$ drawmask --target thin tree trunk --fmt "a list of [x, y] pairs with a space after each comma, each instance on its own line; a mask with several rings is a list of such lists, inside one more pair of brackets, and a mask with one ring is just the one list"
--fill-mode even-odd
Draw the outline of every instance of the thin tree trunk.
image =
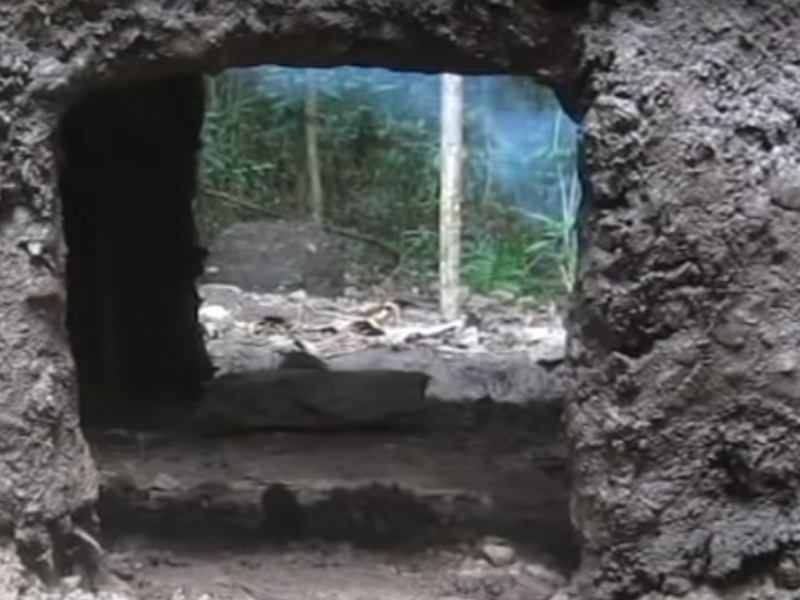
[[307, 167], [309, 182], [309, 205], [312, 222], [319, 226], [324, 225], [324, 203], [318, 147], [319, 127], [319, 104], [317, 84], [315, 75], [313, 71], [308, 71], [306, 77], [305, 120]]
[[440, 254], [439, 267], [440, 289], [440, 309], [445, 319], [456, 319], [459, 312], [461, 235], [461, 217], [463, 162], [464, 85], [462, 75], [444, 74], [442, 80], [441, 125], [441, 170], [440, 193]]

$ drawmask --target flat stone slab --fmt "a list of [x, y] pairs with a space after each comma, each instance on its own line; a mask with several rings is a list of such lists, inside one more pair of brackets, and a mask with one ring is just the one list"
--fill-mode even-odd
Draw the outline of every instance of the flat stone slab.
[[206, 432], [243, 431], [262, 429], [311, 429], [315, 430], [352, 429], [368, 427], [418, 426], [424, 424], [427, 414], [433, 410], [433, 403], [425, 394], [429, 377], [424, 373], [378, 370], [342, 372], [324, 370], [282, 369], [276, 370], [231, 373], [217, 378], [208, 385], [201, 404], [194, 416], [194, 425]]
[[522, 404], [530, 402], [546, 403], [560, 400], [563, 392], [559, 384], [560, 373], [535, 364], [526, 353], [520, 352], [498, 355], [486, 353], [459, 355], [448, 354], [431, 348], [411, 348], [396, 350], [381, 348], [371, 348], [332, 358], [328, 361], [329, 369], [347, 371], [390, 370], [425, 373], [429, 378], [424, 395], [431, 400], [446, 402], [468, 402], [486, 398], [494, 401]]

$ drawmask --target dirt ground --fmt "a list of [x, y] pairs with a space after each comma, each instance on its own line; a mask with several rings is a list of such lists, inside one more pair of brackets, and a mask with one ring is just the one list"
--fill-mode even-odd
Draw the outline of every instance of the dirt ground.
[[116, 575], [129, 583], [142, 600], [454, 600], [461, 598], [506, 599], [548, 597], [564, 580], [557, 572], [519, 557], [511, 566], [495, 567], [480, 556], [480, 549], [431, 550], [414, 554], [387, 553], [355, 549], [348, 544], [308, 544], [282, 548], [266, 546], [226, 551], [222, 553], [197, 551], [185, 546], [154, 545], [143, 538], [130, 537], [116, 542], [111, 555], [112, 567]]
[[376, 599], [425, 599], [442, 597], [438, 589], [443, 567], [447, 568], [446, 560], [440, 559], [430, 562], [354, 551], [347, 545], [327, 548], [296, 548], [288, 551], [265, 547], [249, 551], [227, 552], [223, 555], [193, 552], [189, 549], [142, 546], [135, 537], [117, 545], [112, 559], [116, 572], [132, 582], [143, 598], [150, 600], [176, 600], [181, 597], [189, 600], [290, 599], [303, 600]]
[[[89, 435], [102, 475], [101, 514], [113, 572], [147, 600], [445, 599], [512, 600], [519, 598], [549, 598], [575, 563], [575, 546], [567, 509], [568, 485], [563, 444], [553, 417], [489, 405], [450, 409], [464, 414], [442, 420], [451, 425], [424, 432], [388, 432], [324, 434], [261, 433], [242, 437], [207, 438], [169, 433], [137, 433], [121, 430], [95, 432]], [[277, 486], [287, 493], [273, 493]]]

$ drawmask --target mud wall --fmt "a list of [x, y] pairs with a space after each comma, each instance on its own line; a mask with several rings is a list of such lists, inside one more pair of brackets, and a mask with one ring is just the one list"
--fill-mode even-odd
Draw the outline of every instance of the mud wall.
[[587, 597], [604, 598], [659, 588], [670, 594], [683, 594], [699, 581], [755, 580], [774, 569], [779, 585], [798, 575], [794, 553], [800, 540], [798, 490], [800, 479], [800, 353], [800, 177], [800, 59], [798, 6], [791, 2], [733, 2], [713, 6], [687, 0], [648, 7], [635, 3], [614, 9], [587, 30], [588, 53], [599, 67], [591, 81], [593, 103], [584, 123], [587, 164], [593, 189], [591, 205], [585, 207], [582, 282], [573, 312], [571, 352], [577, 374], [577, 397], [568, 409], [575, 476], [573, 516], [583, 537], [583, 585]]
[[[97, 475], [79, 426], [74, 367], [66, 334], [66, 245], [61, 226], [57, 158], [69, 160], [69, 145], [62, 147], [56, 134], [59, 118], [91, 93], [115, 86], [264, 62], [316, 65], [351, 63], [429, 69], [533, 72], [567, 89], [576, 84], [574, 75], [580, 66], [580, 38], [573, 29], [576, 8], [560, 8], [554, 12], [543, 2], [522, 6], [505, 2], [465, 5], [456, 0], [434, 3], [401, 3], [385, 0], [323, 0], [305, 4], [287, 0], [260, 1], [200, 0], [179, 3], [145, 0], [124, 5], [70, 0], [56, 0], [45, 5], [24, 1], [0, 5], [0, 210], [0, 381], [0, 559], [3, 563], [0, 596], [17, 599], [33, 583], [25, 574], [31, 570], [47, 581], [71, 571], [81, 553], [71, 551], [85, 539], [74, 526], [93, 531], [92, 507], [97, 496]], [[75, 348], [98, 344], [90, 327]], [[100, 101], [100, 119], [113, 118], [113, 108]], [[133, 94], [131, 110], [148, 99]], [[91, 352], [86, 350], [79, 360], [92, 365]], [[78, 308], [69, 319], [82, 319]], [[99, 199], [100, 193], [80, 196]]]
[[582, 284], [575, 297], [571, 351], [578, 384], [568, 414], [575, 475], [573, 515], [583, 539], [582, 592], [585, 598], [627, 597], [653, 588], [679, 595], [703, 580], [757, 579], [777, 562], [792, 565], [798, 515], [798, 337], [800, 333], [797, 163], [800, 85], [796, 45], [798, 16], [793, 0], [734, 0], [712, 8], [699, 0], [671, 2], [487, 3], [333, 0], [312, 2], [199, 0], [177, 4], [144, 0], [123, 7], [61, 0], [42, 8], [31, 0], [0, 8], [5, 35], [0, 61], [0, 121], [6, 131], [0, 195], [3, 270], [0, 274], [0, 316], [5, 344], [0, 344], [0, 374], [8, 383], [0, 393], [0, 422], [18, 438], [0, 452], [0, 508], [22, 533], [92, 502], [95, 482], [70, 398], [71, 365], [60, 322], [64, 309], [53, 159], [45, 143], [58, 111], [77, 95], [113, 82], [149, 81], [161, 75], [267, 62], [322, 66], [344, 63], [469, 72], [525, 72], [562, 89], [573, 113], [589, 108], [585, 124], [586, 186], [593, 192], [582, 213]]
[[66, 297], [63, 284], [64, 252], [56, 193], [55, 160], [48, 144], [56, 119], [25, 95], [34, 63], [4, 45], [0, 66], [0, 153], [0, 325], [0, 538], [0, 597], [13, 599], [28, 582], [25, 572], [31, 570], [47, 581], [56, 574], [56, 554], [70, 546], [74, 521], [91, 530], [91, 511], [97, 496], [97, 474], [79, 426], [74, 373], [64, 323]]
[[199, 246], [193, 215], [201, 127], [204, 114], [204, 88], [200, 75], [172, 77], [90, 94], [64, 113], [58, 133], [60, 155], [59, 184], [68, 254], [67, 269], [68, 314], [67, 322], [79, 380], [83, 420], [118, 418], [142, 412], [146, 404], [156, 405], [196, 399], [200, 384], [212, 374], [197, 318], [198, 297], [193, 284], [202, 272], [203, 249]]

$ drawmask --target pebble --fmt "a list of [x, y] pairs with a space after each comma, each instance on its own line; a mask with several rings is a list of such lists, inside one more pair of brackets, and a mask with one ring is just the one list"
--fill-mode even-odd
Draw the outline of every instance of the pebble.
[[775, 570], [773, 577], [776, 585], [781, 588], [789, 590], [795, 590], [800, 589], [800, 567], [797, 562], [793, 557], [785, 557], [780, 561]]
[[81, 583], [81, 577], [77, 575], [72, 576], [64, 577], [61, 581], [62, 586], [65, 591], [68, 592], [78, 589]]
[[563, 587], [567, 583], [563, 576], [551, 569], [540, 564], [533, 563], [524, 565], [523, 571], [529, 576], [548, 583], [557, 588]]
[[787, 171], [774, 178], [770, 186], [771, 190], [771, 199], [774, 204], [786, 210], [793, 211], [800, 211], [800, 175], [795, 171]]
[[498, 567], [502, 567], [510, 565], [516, 561], [516, 554], [513, 548], [504, 543], [495, 541], [486, 541], [481, 548], [481, 553], [491, 565]]
[[162, 491], [174, 491], [181, 488], [181, 483], [173, 477], [164, 473], [158, 474], [150, 484], [150, 489]]
[[226, 321], [231, 319], [232, 315], [226, 308], [220, 305], [210, 304], [206, 304], [201, 307], [198, 313], [200, 318], [204, 320], [215, 321]]
[[692, 582], [685, 578], [676, 576], [667, 576], [662, 585], [662, 590], [669, 595], [678, 597], [682, 597], [688, 594], [693, 588]]

